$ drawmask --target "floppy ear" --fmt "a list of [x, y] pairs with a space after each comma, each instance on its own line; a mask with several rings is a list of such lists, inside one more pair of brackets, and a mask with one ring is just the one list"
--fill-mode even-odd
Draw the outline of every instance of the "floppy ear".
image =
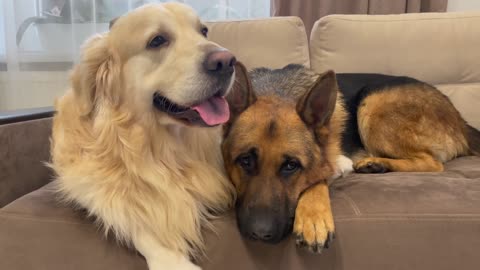
[[322, 127], [328, 124], [334, 111], [337, 97], [338, 88], [335, 73], [330, 70], [318, 77], [313, 86], [298, 102], [296, 108], [298, 113], [302, 119], [309, 127], [314, 129], [317, 135], [318, 128]]
[[90, 39], [84, 44], [80, 61], [73, 70], [71, 78], [76, 102], [81, 116], [88, 115], [93, 110], [96, 102], [105, 101], [114, 106], [118, 105], [120, 95], [113, 92], [117, 89], [119, 84], [119, 78], [120, 70], [115, 56], [109, 50], [107, 36], [108, 35], [104, 34], [95, 36]]

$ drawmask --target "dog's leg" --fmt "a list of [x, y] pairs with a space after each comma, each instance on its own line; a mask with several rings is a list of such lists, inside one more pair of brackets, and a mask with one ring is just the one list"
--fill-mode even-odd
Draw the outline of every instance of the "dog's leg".
[[144, 256], [147, 262], [149, 270], [173, 270], [171, 269], [180, 270], [201, 270], [201, 268], [197, 266], [190, 261], [188, 257], [183, 254], [177, 253], [165, 247], [159, 243], [155, 240], [155, 236], [144, 232], [142, 232], [133, 240], [135, 248]]
[[297, 245], [308, 248], [311, 251], [317, 253], [321, 253], [324, 248], [328, 248], [334, 236], [334, 223], [331, 208], [328, 187], [326, 182], [322, 182], [307, 190], [300, 198], [296, 210], [295, 217], [294, 230], [297, 240]]
[[417, 154], [407, 159], [395, 159], [374, 157], [370, 157], [362, 159], [355, 163], [354, 168], [357, 173], [374, 173], [397, 172], [440, 172], [444, 170], [443, 164], [432, 156], [425, 153], [420, 153], [422, 154]]

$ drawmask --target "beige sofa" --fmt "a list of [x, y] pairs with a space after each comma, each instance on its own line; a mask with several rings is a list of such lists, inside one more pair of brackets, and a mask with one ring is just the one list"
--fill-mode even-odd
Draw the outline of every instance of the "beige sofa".
[[[480, 246], [480, 157], [462, 157], [448, 163], [444, 173], [390, 173], [382, 175], [352, 175], [334, 182], [331, 188], [333, 209], [337, 228], [337, 236], [332, 247], [320, 255], [312, 255], [296, 248], [292, 238], [274, 246], [243, 240], [238, 233], [232, 214], [227, 214], [214, 221], [217, 233], [205, 232], [207, 244], [207, 257], [198, 263], [208, 270], [273, 269], [353, 269], [357, 270], [412, 269], [480, 269], [478, 250]], [[264, 66], [278, 68], [290, 63], [304, 64], [319, 72], [332, 69], [338, 72], [371, 72], [412, 76], [436, 85], [449, 96], [467, 121], [480, 130], [480, 13], [451, 13], [375, 16], [351, 15], [337, 15], [326, 17], [316, 23], [309, 43], [301, 20], [293, 17], [243, 21], [210, 23], [210, 38], [232, 50], [249, 68]], [[24, 112], [14, 116], [0, 115], [0, 237], [0, 269], [147, 269], [142, 256], [115, 243], [112, 237], [105, 238], [82, 211], [75, 211], [56, 202], [49, 181], [52, 175], [40, 162], [48, 159], [48, 138], [51, 126], [51, 113], [47, 110], [40, 110], [30, 114]]]

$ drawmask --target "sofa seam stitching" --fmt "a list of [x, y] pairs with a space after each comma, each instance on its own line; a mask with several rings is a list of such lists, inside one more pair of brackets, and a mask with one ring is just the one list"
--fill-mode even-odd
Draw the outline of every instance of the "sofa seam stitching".
[[338, 192], [338, 194], [346, 200], [352, 208], [356, 216], [360, 216], [362, 214], [358, 206], [353, 199], [344, 192]]

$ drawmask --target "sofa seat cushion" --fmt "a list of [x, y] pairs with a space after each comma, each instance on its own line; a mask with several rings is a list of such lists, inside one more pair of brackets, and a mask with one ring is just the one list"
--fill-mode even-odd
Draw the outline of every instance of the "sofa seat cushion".
[[[295, 247], [293, 237], [274, 246], [243, 240], [237, 230], [233, 214], [228, 214], [213, 221], [217, 233], [205, 232], [207, 245], [207, 257], [200, 262], [204, 270], [284, 269], [355, 269], [359, 270], [390, 269], [478, 269], [478, 257], [477, 252], [480, 242], [480, 157], [463, 157], [447, 163], [445, 173], [390, 173], [382, 175], [362, 175], [354, 174], [336, 181], [331, 186], [332, 202], [337, 231], [337, 236], [333, 245], [321, 255], [312, 255]], [[138, 269], [147, 269], [145, 262], [139, 254], [118, 244], [110, 237], [105, 238], [100, 230], [80, 211], [75, 211], [57, 202], [50, 184], [15, 201], [0, 210], [0, 269]]]

